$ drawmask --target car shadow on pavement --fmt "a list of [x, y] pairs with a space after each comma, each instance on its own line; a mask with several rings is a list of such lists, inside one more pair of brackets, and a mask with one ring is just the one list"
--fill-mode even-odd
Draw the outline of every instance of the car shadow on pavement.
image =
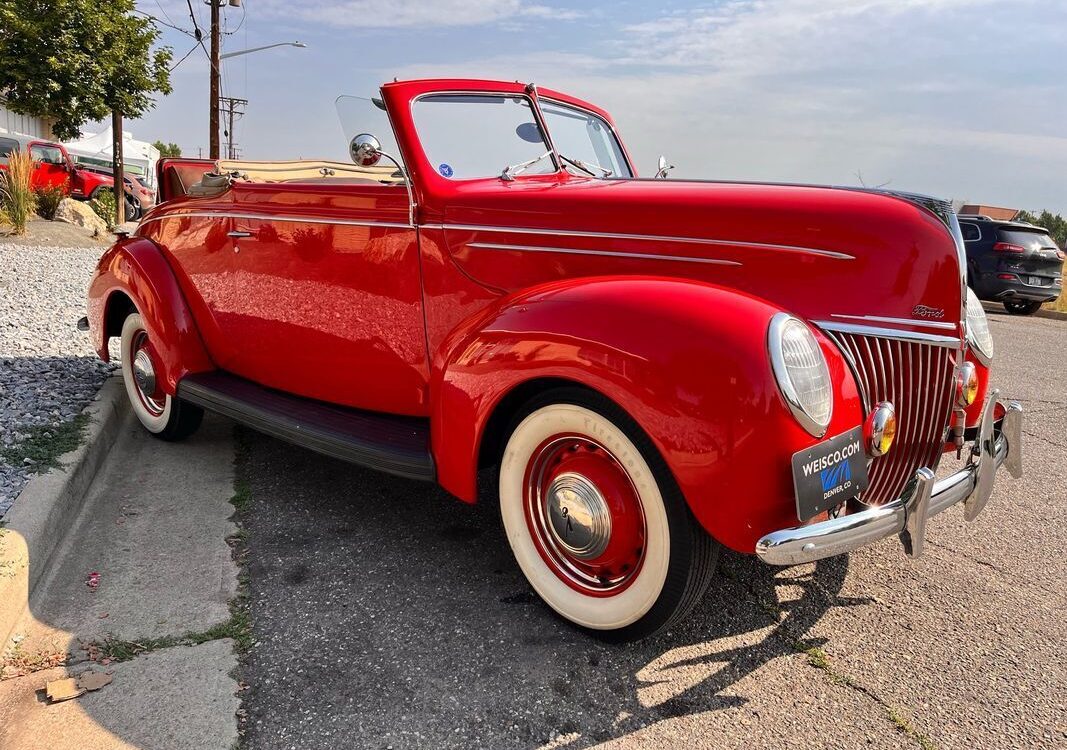
[[256, 644], [245, 663], [248, 747], [523, 747], [585, 747], [626, 735], [669, 718], [738, 707], [746, 702], [744, 679], [777, 658], [807, 651], [814, 664], [822, 642], [807, 634], [831, 607], [867, 603], [841, 596], [849, 561], [840, 558], [788, 569], [772, 569], [752, 557], [725, 551], [709, 593], [685, 621], [666, 633], [632, 644], [610, 645], [561, 621], [536, 597], [513, 562], [490, 491], [474, 506], [464, 505], [437, 488], [351, 467], [242, 429], [237, 478], [249, 484], [252, 500], [246, 516], [250, 596]]

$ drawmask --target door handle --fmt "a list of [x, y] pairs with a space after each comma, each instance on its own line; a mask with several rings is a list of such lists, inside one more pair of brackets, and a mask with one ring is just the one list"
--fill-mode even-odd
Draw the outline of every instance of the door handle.
[[228, 232], [227, 236], [234, 239], [243, 238], [248, 238], [252, 236], [252, 232], [235, 230]]

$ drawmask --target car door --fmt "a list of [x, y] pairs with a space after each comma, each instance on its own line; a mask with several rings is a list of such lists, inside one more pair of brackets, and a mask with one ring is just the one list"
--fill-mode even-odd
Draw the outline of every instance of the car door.
[[39, 189], [62, 186], [68, 182], [69, 178], [68, 166], [62, 150], [58, 145], [48, 143], [37, 142], [29, 144], [29, 154], [37, 163], [32, 179], [32, 185], [34, 189]]
[[237, 183], [234, 187], [230, 295], [215, 304], [214, 317], [229, 349], [225, 358], [233, 372], [264, 385], [311, 398], [371, 410], [410, 415], [427, 415], [427, 362], [416, 229], [408, 225], [408, 197], [403, 185], [377, 185], [373, 180], [338, 177], [300, 184]]

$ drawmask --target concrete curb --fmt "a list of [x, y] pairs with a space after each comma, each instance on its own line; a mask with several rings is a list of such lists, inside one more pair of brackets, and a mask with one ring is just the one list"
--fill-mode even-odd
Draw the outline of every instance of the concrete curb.
[[[1034, 313], [1032, 317], [1038, 317], [1057, 320], [1067, 320], [1067, 312], [1063, 312], [1041, 308]], [[1004, 315], [1008, 314], [1001, 305], [994, 303], [983, 302], [983, 308], [989, 313]]]
[[0, 531], [0, 649], [6, 646], [9, 637], [27, 608], [31, 594], [47, 570], [54, 554], [78, 518], [84, 496], [118, 436], [123, 419], [130, 411], [122, 377], [114, 376], [107, 380], [94, 400], [85, 410], [90, 417], [84, 444], [59, 458], [61, 467], [34, 478], [28, 483], [4, 518], [4, 524]]

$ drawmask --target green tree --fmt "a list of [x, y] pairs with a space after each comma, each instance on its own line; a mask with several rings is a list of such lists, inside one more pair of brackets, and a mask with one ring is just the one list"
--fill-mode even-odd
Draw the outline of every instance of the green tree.
[[153, 106], [153, 93], [170, 93], [169, 66], [173, 54], [168, 46], [152, 50], [160, 33], [151, 20], [133, 15], [135, 0], [0, 0], [0, 86], [12, 111], [31, 116], [52, 118], [54, 136], [62, 140], [75, 139], [84, 123], [103, 119], [116, 110], [129, 117], [139, 117]]
[[168, 143], [166, 144], [159, 140], [157, 140], [152, 145], [159, 151], [162, 158], [175, 157], [180, 157], [182, 154], [181, 147], [174, 143]]
[[1058, 245], [1062, 248], [1067, 248], [1067, 219], [1058, 214], [1054, 214], [1047, 210], [1043, 210], [1038, 214], [1023, 210], [1016, 215], [1015, 220], [1026, 222], [1045, 228]]

